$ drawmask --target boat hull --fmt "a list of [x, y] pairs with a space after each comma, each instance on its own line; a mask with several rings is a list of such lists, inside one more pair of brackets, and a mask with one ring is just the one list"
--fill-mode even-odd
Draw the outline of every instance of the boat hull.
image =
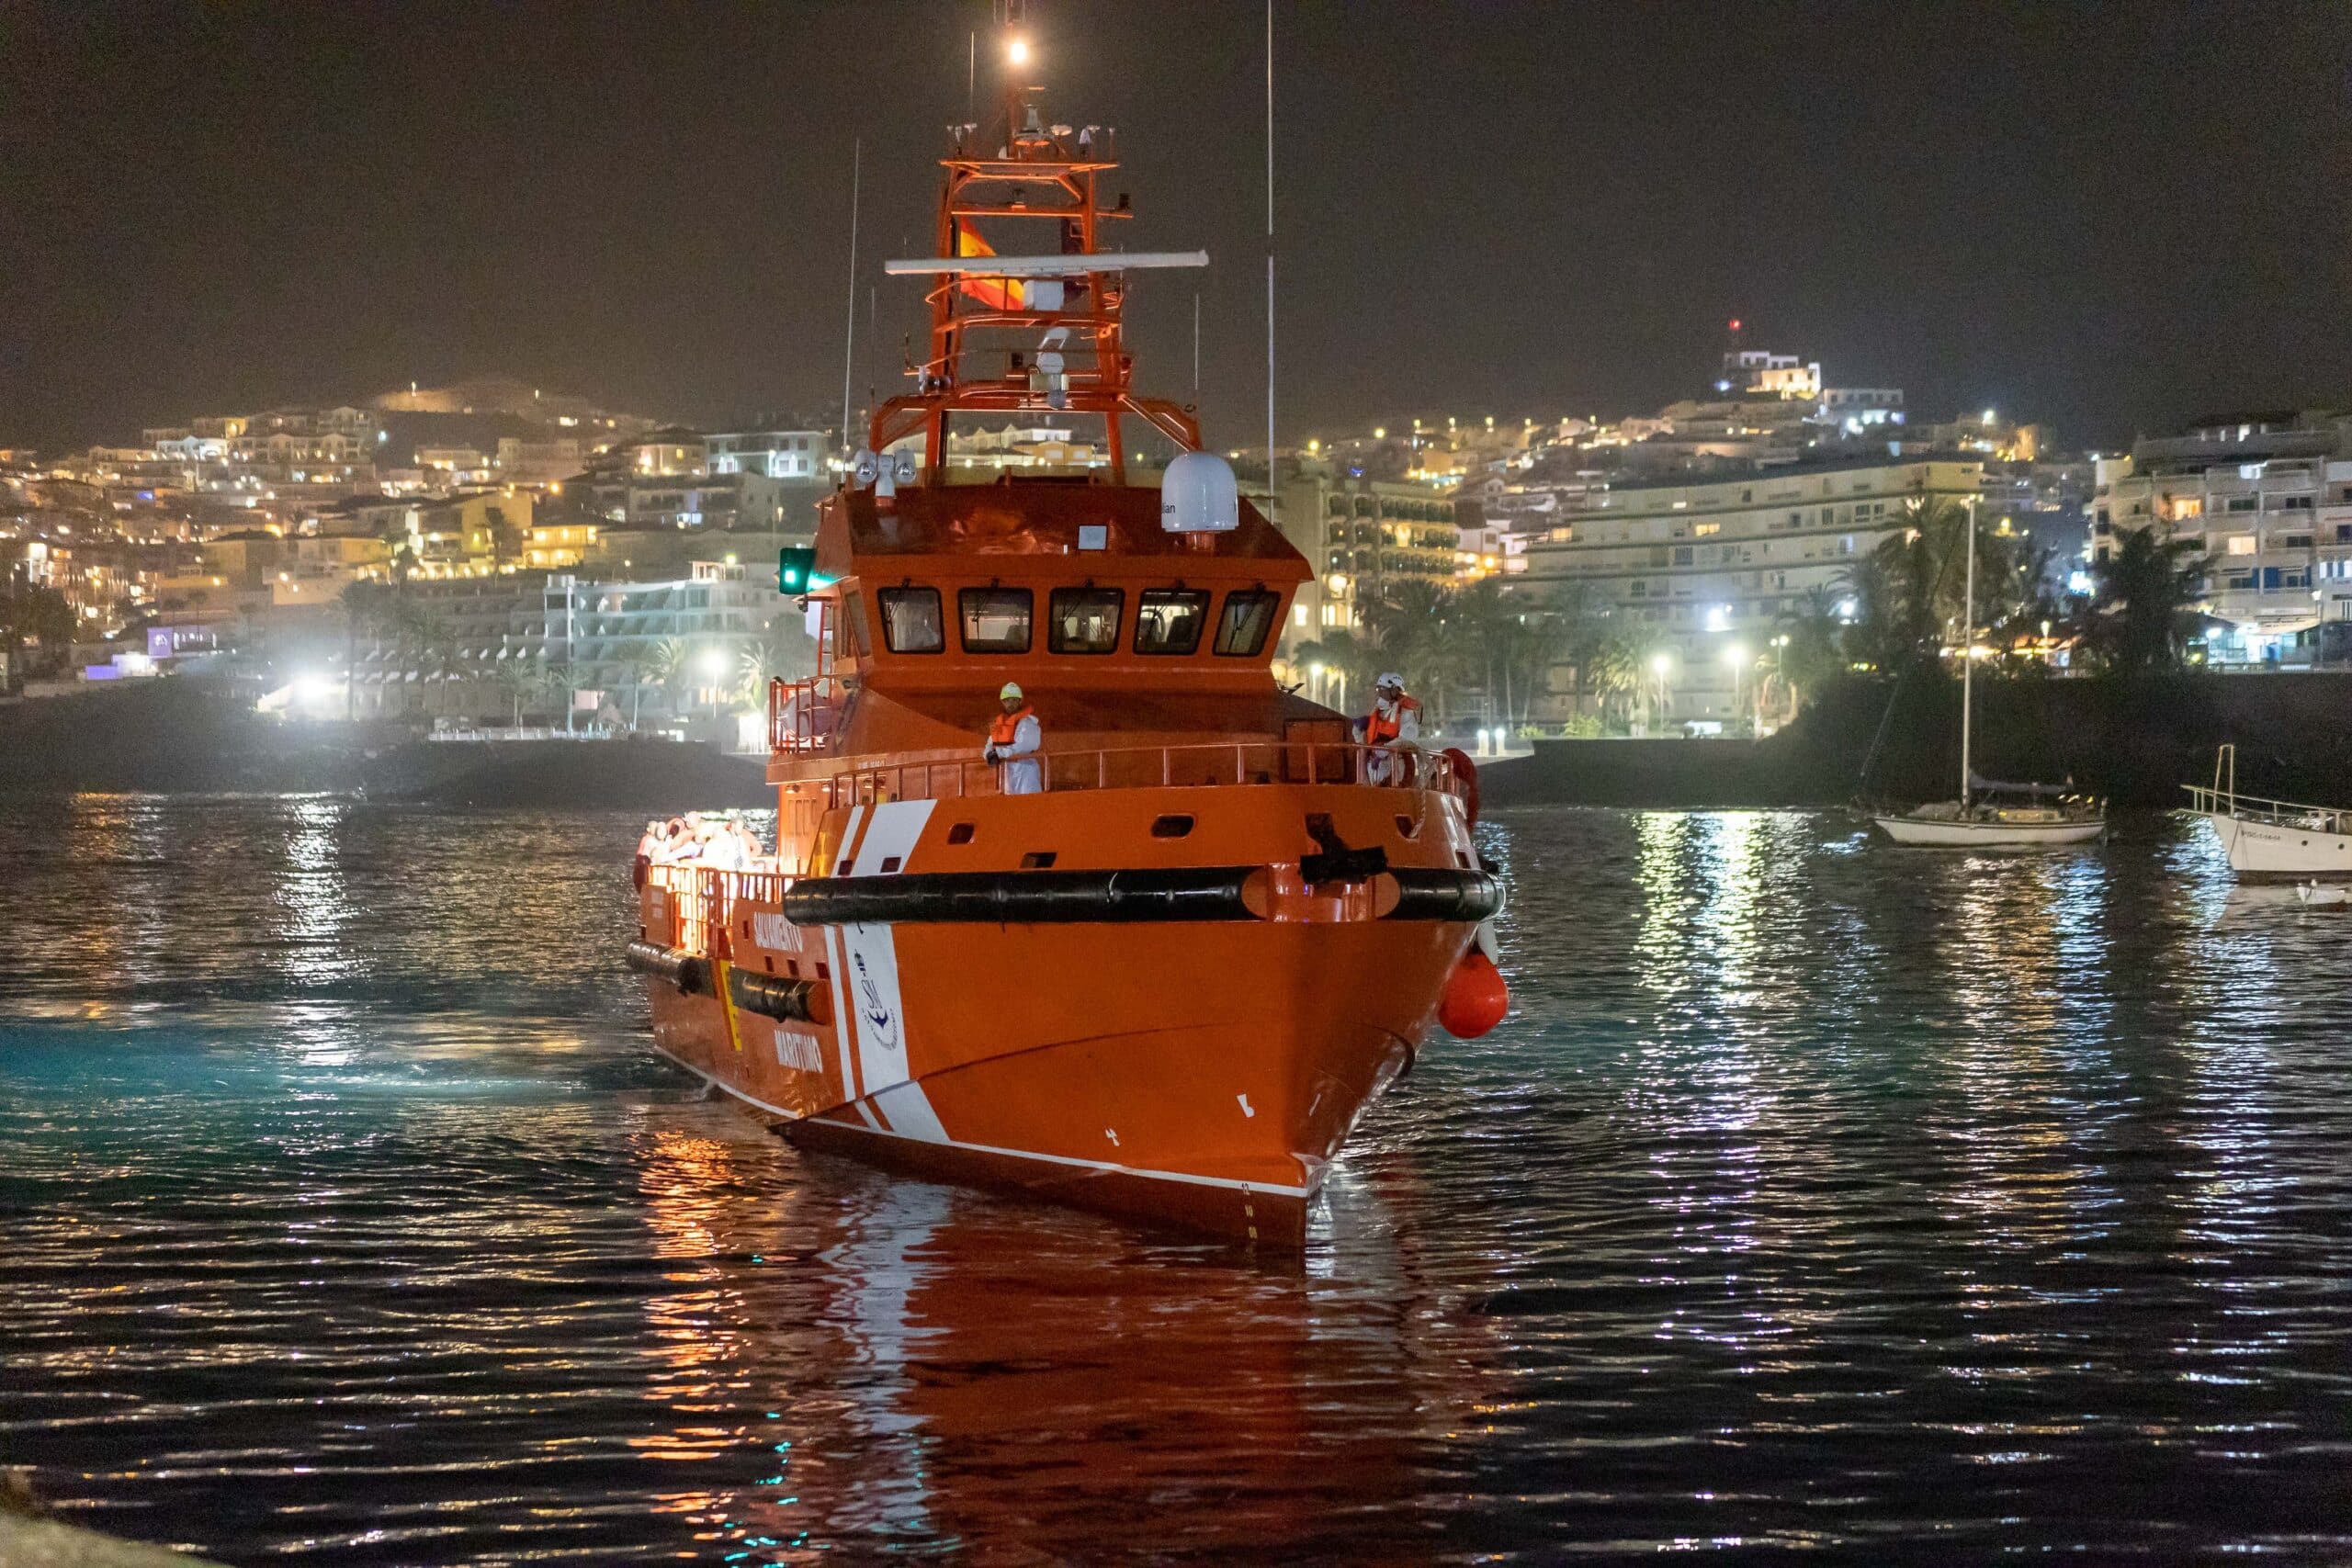
[[2327, 832], [2286, 822], [2256, 821], [2222, 813], [2202, 813], [2220, 840], [2233, 872], [2247, 878], [2303, 878], [2352, 879], [2352, 835]]
[[1898, 816], [1876, 816], [1871, 819], [1893, 841], [1905, 846], [1973, 849], [2031, 849], [2079, 845], [2098, 839], [2105, 830], [2104, 820], [2023, 823], [1926, 818]]
[[[1282, 1247], [1302, 1244], [1307, 1206], [1358, 1117], [1411, 1062], [1469, 929], [1428, 920], [1288, 925], [1252, 921], [1193, 926], [895, 927], [888, 964], [876, 962], [874, 928], [824, 933], [832, 976], [852, 976], [834, 1029], [757, 1016], [713, 996], [650, 982], [656, 1045], [667, 1055], [780, 1123], [794, 1142], [925, 1174], [1023, 1190], [1057, 1201]], [[886, 1016], [929, 1070], [906, 1068], [876, 1032]]]

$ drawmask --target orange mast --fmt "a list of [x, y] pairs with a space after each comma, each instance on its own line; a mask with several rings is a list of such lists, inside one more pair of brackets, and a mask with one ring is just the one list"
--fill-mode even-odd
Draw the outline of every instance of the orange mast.
[[[916, 390], [887, 401], [874, 415], [870, 435], [874, 452], [918, 435], [923, 443], [926, 483], [944, 480], [948, 415], [953, 412], [1077, 412], [1104, 420], [1111, 483], [1125, 482], [1124, 414], [1141, 418], [1185, 450], [1200, 449], [1199, 427], [1192, 406], [1136, 394], [1121, 325], [1127, 272], [1137, 268], [1205, 265], [1204, 253], [1108, 253], [1100, 246], [1104, 226], [1134, 216], [1124, 193], [1108, 208], [1100, 201], [1100, 182], [1119, 165], [1109, 154], [1110, 130], [1046, 122], [1036, 99], [1043, 88], [1017, 85], [1006, 91], [1001, 125], [988, 138], [972, 123], [953, 127], [932, 258], [889, 262], [887, 273], [932, 275], [930, 355], [911, 370]], [[1023, 234], [1052, 223], [1056, 243], [1045, 254], [998, 255], [978, 224], [1001, 225], [1023, 219]], [[1026, 50], [1015, 37], [1012, 62], [1022, 64]]]

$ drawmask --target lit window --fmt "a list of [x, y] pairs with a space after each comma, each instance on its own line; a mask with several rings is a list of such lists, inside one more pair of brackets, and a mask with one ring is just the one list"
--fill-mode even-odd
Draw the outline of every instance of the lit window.
[[1115, 651], [1125, 595], [1119, 589], [1079, 588], [1055, 590], [1050, 598], [1049, 649], [1056, 654], [1102, 654]]
[[1135, 651], [1141, 654], [1190, 655], [1196, 650], [1201, 637], [1210, 597], [1205, 591], [1172, 590], [1148, 590], [1140, 594], [1138, 618], [1135, 634]]
[[936, 589], [906, 587], [881, 590], [876, 593], [882, 615], [885, 643], [890, 652], [900, 654], [927, 654], [943, 652], [944, 644], [940, 594]]
[[1238, 590], [1227, 594], [1213, 649], [1219, 656], [1253, 657], [1262, 651], [1278, 613], [1281, 594], [1269, 590]]
[[967, 653], [1023, 654], [1031, 650], [1034, 595], [1027, 589], [967, 589], [958, 592], [962, 645]]

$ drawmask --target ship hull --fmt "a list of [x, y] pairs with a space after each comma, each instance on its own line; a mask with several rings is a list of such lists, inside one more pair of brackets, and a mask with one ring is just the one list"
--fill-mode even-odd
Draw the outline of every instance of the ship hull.
[[1924, 818], [1897, 816], [1883, 816], [1872, 818], [1894, 843], [1913, 847], [1993, 849], [2027, 849], [2078, 845], [2098, 839], [2105, 830], [2104, 820], [2026, 823]]
[[2302, 878], [2352, 879], [2352, 835], [2329, 832], [2287, 821], [2263, 822], [2221, 813], [2206, 813], [2206, 817], [2223, 847], [2233, 873], [2253, 880]]
[[1471, 932], [1466, 925], [1429, 921], [1286, 923], [1247, 920], [1191, 925], [859, 927], [795, 933], [820, 945], [829, 990], [840, 979], [834, 1027], [763, 1018], [729, 1004], [723, 960], [708, 995], [649, 982], [658, 1049], [779, 1124], [794, 1143], [944, 1179], [1017, 1190], [1056, 1201], [1282, 1247], [1302, 1244], [1308, 1205], [1357, 1118], [1410, 1064]]

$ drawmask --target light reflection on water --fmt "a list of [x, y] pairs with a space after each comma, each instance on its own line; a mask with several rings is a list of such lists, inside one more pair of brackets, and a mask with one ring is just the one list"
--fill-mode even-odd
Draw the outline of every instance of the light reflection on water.
[[1313, 1253], [1289, 1267], [795, 1154], [721, 1104], [701, 1102], [642, 1049], [642, 1003], [616, 965], [636, 820], [614, 815], [425, 814], [328, 799], [88, 798], [0, 810], [0, 877], [12, 891], [11, 962], [0, 974], [0, 1455], [88, 1521], [246, 1562], [797, 1562], [814, 1554], [1364, 1562], [1646, 1553], [1669, 1547], [2037, 1550], [2179, 1555], [2255, 1544], [2312, 1562], [2352, 1553], [2352, 920], [2231, 884], [2210, 845], [2153, 818], [2087, 856], [1949, 857], [1878, 849], [1840, 818], [1793, 813], [1527, 813], [1483, 829], [1514, 886], [1504, 947], [1520, 1013], [1486, 1042], [1437, 1044], [1342, 1158]]

